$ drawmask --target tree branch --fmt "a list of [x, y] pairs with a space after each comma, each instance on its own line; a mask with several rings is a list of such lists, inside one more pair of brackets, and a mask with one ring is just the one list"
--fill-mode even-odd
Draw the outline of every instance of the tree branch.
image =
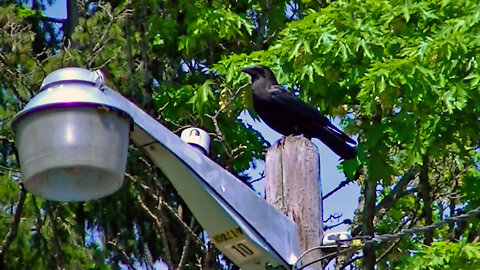
[[[363, 230], [363, 235], [373, 237], [374, 235], [374, 224], [375, 212], [376, 190], [376, 182], [369, 179], [365, 179], [365, 203], [363, 213], [363, 220], [362, 224]], [[363, 259], [363, 269], [368, 270], [373, 270], [375, 267], [375, 249], [373, 243], [367, 243], [363, 249], [364, 258]]]
[[67, 18], [65, 22], [64, 29], [64, 36], [65, 42], [70, 41], [70, 40], [75, 28], [78, 24], [79, 20], [79, 16], [80, 16], [78, 7], [77, 0], [67, 0], [66, 3]]
[[[155, 200], [160, 201], [160, 205], [166, 209], [182, 226], [187, 234], [190, 234], [198, 245], [203, 249], [203, 243], [194, 232], [190, 228], [177, 214], [173, 208], [169, 205], [162, 199], [155, 195], [153, 190], [149, 187], [148, 186], [141, 183], [131, 175], [127, 173], [126, 172], [126, 176], [133, 181], [140, 185], [141, 188], [150, 196], [154, 198]], [[154, 214], [150, 211], [150, 213], [154, 216], [156, 215]]]
[[2, 170], [15, 173], [20, 173], [20, 171], [16, 169], [14, 169], [1, 165], [0, 166], [0, 170]]
[[64, 265], [63, 254], [61, 249], [61, 245], [60, 241], [58, 237], [58, 231], [54, 214], [53, 215], [53, 210], [49, 201], [46, 202], [47, 206], [47, 207], [46, 211], [47, 215], [50, 220], [52, 228], [53, 239], [53, 243], [55, 247], [55, 257], [57, 264], [57, 268], [60, 269], [64, 269]]
[[209, 243], [207, 247], [206, 251], [203, 257], [203, 261], [201, 265], [201, 269], [208, 270], [212, 270], [216, 268], [214, 268], [215, 258], [215, 249], [213, 244], [211, 243]]
[[375, 206], [375, 214], [377, 215], [380, 211], [384, 209], [388, 209], [401, 197], [401, 193], [405, 190], [407, 185], [414, 179], [416, 175], [418, 170], [418, 166], [413, 166], [407, 171], [397, 183], [396, 185], [391, 191], [384, 199]]
[[343, 181], [334, 189], [325, 195], [324, 195], [322, 199], [324, 200], [333, 194], [337, 191], [344, 187], [350, 183], [354, 181], [352, 180], [345, 180]]
[[248, 181], [248, 184], [250, 184], [260, 181], [265, 178], [265, 172], [261, 172], [260, 175], [261, 176], [253, 180]]
[[[189, 251], [191, 240], [192, 237], [191, 234], [187, 234], [187, 236], [184, 245], [179, 263], [176, 269], [179, 270], [181, 270], [185, 268], [185, 263], [186, 265], [187, 258]], [[195, 219], [193, 216], [190, 223], [190, 230], [194, 230], [193, 229], [195, 225]]]
[[[107, 41], [111, 29], [113, 25], [117, 20], [121, 19], [130, 15], [131, 11], [128, 9], [124, 9], [119, 12], [118, 15], [114, 15], [108, 6], [100, 5], [99, 7], [103, 9], [109, 18], [108, 23], [99, 39], [96, 43], [92, 50], [92, 54], [90, 56], [87, 60], [87, 67], [93, 67], [93, 62], [100, 54], [103, 50]], [[111, 61], [112, 58], [108, 58], [107, 62]], [[102, 66], [106, 65], [105, 62]]]
[[[145, 105], [149, 103], [151, 99], [151, 95], [145, 90], [152, 85], [150, 85], [152, 81], [152, 76], [151, 72], [149, 68], [150, 64], [148, 52], [148, 48], [149, 40], [148, 42], [149, 31], [147, 21], [146, 19], [142, 19], [137, 21], [139, 29], [140, 36], [139, 45], [141, 61], [141, 67], [143, 76], [142, 81], [142, 86], [140, 89], [142, 93], [141, 100], [142, 104]], [[147, 18], [148, 1], [144, 0], [140, 0], [139, 3], [139, 16], [142, 18]]]
[[354, 257], [348, 261], [343, 264], [339, 269], [339, 270], [343, 270], [344, 269], [348, 266], [355, 262], [357, 260], [362, 258], [364, 256], [359, 255], [359, 256]]
[[142, 198], [141, 194], [138, 194], [137, 197], [141, 207], [145, 210], [145, 211], [154, 221], [159, 231], [164, 253], [165, 253], [165, 261], [166, 263], [169, 267], [169, 269], [173, 269], [174, 265], [173, 260], [170, 249], [170, 245], [169, 245], [166, 231], [165, 226], [161, 218], [158, 218], [149, 208], [145, 203]]
[[246, 88], [249, 84], [250, 83], [248, 83], [241, 86], [235, 91], [231, 97], [216, 113], [214, 117], [217, 118], [219, 114], [227, 108], [237, 97], [242, 90]]
[[258, 26], [256, 34], [254, 37], [254, 41], [253, 45], [256, 50], [262, 49], [263, 42], [265, 31], [267, 26], [268, 18], [271, 6], [271, 0], [265, 0], [265, 4], [262, 8], [262, 12], [259, 17], [258, 24]]
[[[205, 116], [211, 119], [214, 126], [215, 132], [215, 136], [218, 141], [225, 141], [226, 139], [218, 124], [218, 123], [217, 119], [221, 112], [222, 112], [235, 100], [238, 95], [243, 89], [249, 85], [248, 83], [240, 87], [234, 92], [229, 100], [213, 115], [205, 114]], [[229, 150], [225, 148], [226, 153], [229, 154]], [[227, 88], [227, 89], [231, 90], [228, 88]]]
[[127, 269], [136, 269], [136, 268], [131, 260], [123, 249], [119, 246], [117, 238], [113, 239], [115, 240], [109, 241], [107, 242], [107, 246], [108, 245], [119, 254], [121, 258], [123, 263], [129, 268]]
[[[390, 193], [380, 202], [375, 206], [375, 216], [384, 209], [388, 209], [400, 198], [405, 194], [403, 192], [408, 184], [416, 177], [419, 167], [415, 166], [409, 169], [402, 177], [397, 183]], [[357, 226], [352, 231], [352, 236], [358, 235], [362, 230], [362, 226]]]
[[[44, 236], [42, 235], [41, 230], [43, 226], [44, 222], [44, 219], [42, 219], [42, 215], [39, 207], [37, 203], [36, 198], [33, 194], [31, 197], [31, 201], [33, 206], [36, 218], [35, 224], [35, 228], [39, 242], [42, 241], [45, 243], [47, 242]], [[40, 245], [44, 248], [44, 251], [47, 255], [48, 251], [48, 248], [46, 244], [42, 244], [44, 245]]]
[[383, 258], [389, 254], [398, 243], [400, 238], [399, 239], [395, 239], [391, 245], [379, 256], [378, 257], [376, 261], [376, 264], [378, 264]]
[[132, 94], [132, 96], [136, 96], [137, 92], [134, 75], [134, 66], [132, 52], [130, 37], [130, 30], [127, 23], [124, 27], [124, 31], [126, 46], [126, 55], [127, 65], [128, 75], [127, 73], [128, 78], [128, 82], [130, 86], [130, 90]]
[[17, 234], [18, 228], [23, 207], [26, 197], [26, 193], [27, 193], [23, 186], [24, 185], [20, 185], [20, 194], [14, 216], [13, 221], [8, 232], [5, 237], [2, 245], [0, 249], [0, 268], [2, 268], [3, 269], [5, 261], [5, 254], [10, 246], [12, 242], [15, 238]]
[[[429, 159], [426, 154], [423, 158], [423, 162], [420, 173], [419, 177], [419, 181], [422, 197], [424, 204], [423, 209], [423, 213], [425, 220], [425, 225], [430, 225], [433, 223], [432, 208], [431, 203], [432, 205], [432, 199], [431, 192], [432, 190], [429, 181], [428, 173], [429, 165]], [[424, 245], [430, 245], [433, 241], [433, 231], [430, 230], [425, 233]]]
[[37, 20], [45, 22], [55, 23], [59, 23], [63, 24], [67, 22], [67, 20], [65, 19], [56, 18], [44, 16], [36, 15], [31, 15], [33, 16], [28, 16], [29, 19]]
[[[386, 256], [389, 254], [398, 243], [401, 239], [402, 238], [398, 238], [392, 241], [394, 242], [377, 258], [376, 263], [377, 264]], [[417, 218], [415, 211], [414, 210], [413, 215], [410, 219], [410, 224], [406, 227], [410, 229], [416, 224], [416, 223], [418, 219]], [[397, 233], [401, 231], [408, 221], [405, 221], [394, 230], [394, 233]]]

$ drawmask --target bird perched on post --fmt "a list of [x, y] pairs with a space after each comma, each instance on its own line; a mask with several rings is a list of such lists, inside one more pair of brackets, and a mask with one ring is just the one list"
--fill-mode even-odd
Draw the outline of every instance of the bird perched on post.
[[256, 66], [249, 68], [245, 68], [241, 71], [250, 75], [253, 103], [254, 109], [263, 121], [273, 129], [285, 136], [302, 134], [308, 138], [316, 137], [320, 140], [335, 153], [345, 160], [356, 158], [356, 151], [354, 147], [357, 143], [336, 127], [324, 116], [317, 110], [302, 101], [279, 85], [273, 73], [268, 67], [262, 66]]

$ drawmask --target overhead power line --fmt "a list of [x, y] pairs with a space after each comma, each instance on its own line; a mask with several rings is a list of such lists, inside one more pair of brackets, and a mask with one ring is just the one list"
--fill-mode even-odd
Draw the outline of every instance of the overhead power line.
[[[310, 252], [321, 249], [332, 248], [332, 246], [320, 246], [314, 247], [306, 251], [298, 257], [297, 262], [293, 265], [292, 269], [300, 270], [315, 263], [331, 258], [336, 255], [363, 248], [367, 244], [378, 244], [388, 242], [399, 239], [412, 234], [419, 234], [434, 230], [446, 225], [467, 220], [468, 219], [480, 215], [480, 206], [457, 216], [449, 217], [429, 225], [415, 227], [407, 229], [403, 229], [399, 232], [394, 234], [383, 234], [372, 237], [368, 236], [359, 236], [352, 238], [349, 245], [344, 241], [339, 241], [337, 246], [339, 250], [327, 254], [321, 257], [306, 263], [298, 268], [297, 266], [298, 262]], [[353, 240], [361, 240], [361, 242], [355, 241]]]

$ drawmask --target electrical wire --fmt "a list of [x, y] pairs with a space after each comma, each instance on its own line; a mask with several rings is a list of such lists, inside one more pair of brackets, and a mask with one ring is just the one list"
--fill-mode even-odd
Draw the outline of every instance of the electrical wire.
[[[332, 248], [332, 246], [317, 246], [309, 249], [304, 252], [297, 258], [296, 262], [292, 265], [292, 269], [302, 270], [306, 267], [335, 255], [345, 253], [351, 251], [355, 249], [359, 249], [363, 248], [367, 244], [378, 244], [402, 238], [410, 234], [423, 233], [433, 230], [437, 229], [443, 226], [451, 223], [463, 221], [469, 218], [480, 215], [480, 207], [477, 207], [463, 214], [456, 216], [446, 218], [430, 225], [414, 227], [409, 229], [404, 229], [397, 233], [393, 234], [386, 234], [378, 235], [373, 237], [365, 236], [361, 236], [355, 237], [349, 240], [352, 244], [354, 240], [359, 239], [363, 242], [359, 245], [351, 245], [346, 247], [345, 249], [330, 253], [312, 261], [307, 263], [299, 268], [296, 267], [299, 261], [309, 253], [313, 251], [321, 249]], [[342, 248], [342, 246], [338, 245], [337, 248]], [[338, 241], [339, 243], [346, 241]]]
[[432, 230], [437, 229], [447, 224], [466, 220], [468, 218], [480, 215], [480, 207], [477, 207], [463, 214], [457, 216], [446, 218], [430, 225], [416, 227], [408, 229], [404, 229], [399, 232], [395, 234], [383, 234], [364, 241], [366, 243], [379, 243], [388, 242], [412, 234], [429, 232], [428, 231]]
[[[360, 249], [363, 247], [361, 246], [351, 246], [351, 247], [341, 250], [334, 252], [332, 252], [319, 258], [305, 264], [298, 268], [294, 268], [294, 269], [301, 270], [311, 265], [321, 261], [325, 259], [327, 259], [335, 255], [337, 255], [349, 252], [356, 249]], [[296, 267], [296, 263], [295, 262], [294, 267]]]

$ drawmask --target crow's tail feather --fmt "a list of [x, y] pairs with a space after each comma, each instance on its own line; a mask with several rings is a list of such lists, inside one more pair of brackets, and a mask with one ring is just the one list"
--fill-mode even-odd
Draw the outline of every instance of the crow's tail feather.
[[[357, 152], [354, 146], [351, 146], [348, 142], [355, 141], [342, 132], [339, 135], [338, 132], [333, 132], [325, 126], [321, 126], [316, 129], [316, 133], [311, 137], [315, 137], [320, 140], [329, 148], [343, 159], [346, 160], [353, 159], [357, 156]], [[348, 138], [348, 140], [345, 139]]]
[[330, 123], [330, 125], [325, 128], [327, 128], [329, 132], [333, 133], [341, 139], [350, 144], [352, 144], [356, 145], [356, 143], [354, 140], [344, 133], [339, 129]]

